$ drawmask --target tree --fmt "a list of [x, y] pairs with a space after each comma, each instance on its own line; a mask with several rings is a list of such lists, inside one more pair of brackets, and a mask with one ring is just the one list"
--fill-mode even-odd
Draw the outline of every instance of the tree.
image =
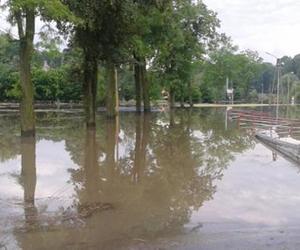
[[[45, 42], [43, 49], [40, 43], [35, 48], [40, 47], [34, 50], [32, 62], [32, 81], [34, 88], [34, 99], [41, 101], [58, 101], [58, 100], [66, 102], [71, 101], [79, 101], [81, 98], [81, 82], [81, 69], [79, 63], [78, 63], [80, 55], [77, 50], [71, 47], [62, 51], [60, 51], [54, 41], [50, 39], [50, 42]], [[0, 101], [17, 101], [21, 99], [20, 77], [18, 71], [19, 58], [18, 53], [18, 41], [5, 34], [6, 35], [0, 35]], [[47, 61], [49, 68], [44, 67], [44, 61]]]
[[257, 85], [256, 88], [259, 91], [257, 92], [270, 93], [272, 89], [272, 86], [274, 82], [275, 66], [270, 63], [264, 63], [261, 65], [262, 69], [260, 77], [260, 82], [262, 86]]
[[70, 13], [66, 7], [58, 0], [49, 1], [45, 0], [8, 0], [6, 6], [9, 7], [10, 13], [10, 19], [12, 23], [16, 23], [20, 41], [19, 53], [20, 61], [20, 80], [22, 93], [20, 106], [21, 122], [21, 134], [24, 136], [30, 136], [35, 134], [35, 130], [34, 99], [34, 89], [31, 78], [31, 62], [34, 48], [33, 43], [35, 31], [35, 19], [37, 15], [42, 15], [45, 19], [52, 19], [56, 20], [63, 19], [67, 19], [71, 17]]
[[164, 18], [163, 17], [167, 10], [167, 7], [171, 1], [144, 1], [139, 0], [135, 1], [134, 22], [132, 26], [133, 32], [134, 32], [131, 41], [132, 51], [134, 63], [135, 88], [136, 96], [136, 109], [139, 113], [142, 109], [142, 102], [144, 106], [144, 112], [151, 112], [150, 93], [150, 84], [147, 69], [147, 63], [149, 66], [149, 60], [152, 60], [155, 56], [155, 52], [159, 49], [158, 44], [159, 38], [162, 34], [161, 31], [164, 24], [163, 22]]
[[170, 103], [170, 107], [174, 107], [176, 95], [182, 99], [184, 94], [182, 90], [190, 86], [193, 63], [202, 59], [203, 54], [207, 48], [212, 46], [217, 37], [216, 29], [219, 25], [219, 21], [213, 11], [209, 10], [205, 4], [201, 2], [194, 3], [188, 0], [182, 1], [173, 1], [169, 6], [164, 16], [164, 24], [162, 32], [164, 35], [161, 37], [159, 45], [158, 54], [155, 61], [156, 67], [160, 69], [163, 78], [165, 83], [165, 87], [169, 89]]
[[125, 28], [129, 25], [131, 17], [131, 1], [128, 0], [124, 1], [116, 0], [118, 1], [94, 1], [96, 0], [82, 1], [67, 0], [65, 1], [76, 16], [81, 19], [81, 22], [74, 26], [74, 41], [83, 50], [84, 64], [83, 68], [84, 74], [84, 82], [83, 86], [84, 92], [84, 98], [86, 117], [86, 122], [88, 126], [95, 126], [96, 98], [97, 89], [98, 61], [101, 61], [105, 65], [107, 70], [108, 80], [106, 91], [106, 99], [107, 117], [114, 118], [118, 115], [118, 93], [117, 72], [116, 68], [123, 60], [124, 49], [128, 35], [128, 30]]
[[249, 51], [239, 52], [237, 48], [229, 44], [223, 44], [225, 45], [209, 54], [209, 59], [205, 62], [202, 81], [200, 88], [202, 92], [202, 98], [208, 102], [216, 102], [221, 100], [225, 100], [226, 91], [225, 87], [227, 78], [229, 81], [229, 87], [234, 88], [234, 100], [247, 100], [251, 91], [252, 90], [257, 87], [257, 93], [260, 89], [261, 81], [262, 81], [261, 77], [264, 70], [262, 66], [262, 60], [258, 56], [256, 52]]
[[57, 31], [52, 27], [48, 25], [44, 25], [39, 33], [39, 38], [38, 42], [36, 42], [35, 46], [35, 50], [33, 56], [33, 67], [45, 67], [45, 63], [49, 68], [58, 68], [62, 66], [64, 59], [64, 53], [61, 53], [62, 42], [62, 38], [58, 35]]
[[291, 102], [291, 96], [294, 84], [298, 82], [299, 82], [299, 80], [297, 76], [292, 72], [290, 72], [282, 76], [280, 82], [281, 82], [280, 95], [282, 99], [283, 103], [290, 104]]
[[[95, 121], [96, 105], [97, 83], [98, 79], [98, 60], [99, 48], [98, 44], [99, 38], [99, 28], [98, 30], [95, 23], [95, 19], [97, 16], [101, 16], [102, 12], [100, 3], [92, 0], [88, 1], [79, 1], [67, 0], [63, 2], [65, 2], [68, 6], [72, 12], [80, 21], [72, 26], [72, 31], [73, 45], [80, 47], [82, 51], [81, 66], [83, 70], [83, 89], [83, 96], [85, 115], [85, 120], [86, 126], [91, 128], [96, 126], [96, 122]], [[70, 27], [67, 25], [61, 25], [59, 28], [67, 32], [70, 32]]]
[[15, 85], [18, 81], [18, 77], [17, 73], [18, 69], [18, 61], [17, 57], [18, 53], [18, 48], [16, 40], [15, 40], [8, 34], [4, 34], [0, 35], [0, 101], [5, 101], [13, 99], [9, 96], [9, 92], [10, 92], [14, 83]]

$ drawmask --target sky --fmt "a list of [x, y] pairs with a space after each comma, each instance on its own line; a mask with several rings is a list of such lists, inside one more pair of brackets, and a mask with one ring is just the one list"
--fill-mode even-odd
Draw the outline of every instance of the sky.
[[292, 56], [300, 53], [300, 0], [202, 0], [210, 9], [216, 11], [221, 22], [221, 31], [225, 33], [232, 38], [234, 44], [239, 46], [241, 50], [249, 49], [257, 51], [264, 60], [274, 63], [275, 59], [265, 53], [268, 52], [278, 57], [281, 57], [285, 55]]
[[[274, 63], [275, 59], [265, 53], [268, 52], [278, 57], [286, 55], [293, 56], [300, 53], [300, 0], [202, 0], [208, 7], [218, 13], [218, 17], [221, 21], [221, 26], [220, 31], [225, 33], [232, 38], [234, 44], [239, 46], [240, 50], [250, 49], [259, 52], [260, 56], [266, 61]], [[0, 16], [0, 28], [7, 27], [4, 20], [3, 13]], [[37, 21], [37, 25], [41, 27], [41, 23]], [[13, 33], [17, 34], [15, 28]]]

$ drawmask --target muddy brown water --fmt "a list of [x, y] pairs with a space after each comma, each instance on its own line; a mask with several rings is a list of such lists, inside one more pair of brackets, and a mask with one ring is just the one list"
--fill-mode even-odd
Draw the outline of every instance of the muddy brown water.
[[[275, 162], [271, 151], [255, 140], [250, 130], [243, 129], [233, 121], [225, 120], [225, 108], [204, 108], [200, 109], [141, 115], [129, 112], [122, 113], [117, 121], [107, 121], [102, 113], [97, 116], [97, 130], [85, 130], [82, 114], [75, 112], [38, 112], [36, 138], [21, 139], [19, 135], [19, 120], [15, 113], [7, 113], [0, 115], [0, 249], [221, 249], [300, 249], [300, 192], [300, 167], [278, 156]], [[294, 118], [300, 115], [297, 107], [289, 113], [285, 110], [281, 111]]]

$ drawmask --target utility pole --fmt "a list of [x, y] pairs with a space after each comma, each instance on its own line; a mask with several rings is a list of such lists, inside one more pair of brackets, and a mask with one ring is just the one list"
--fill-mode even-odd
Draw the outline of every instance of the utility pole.
[[292, 72], [291, 71], [288, 75], [288, 79], [287, 92], [287, 104], [291, 104], [290, 99], [290, 89], [291, 79], [291, 75], [295, 74]]
[[262, 81], [261, 88], [261, 104], [263, 104], [264, 100], [264, 85]]
[[279, 113], [279, 101], [280, 85], [280, 72], [281, 62], [279, 58], [277, 58], [277, 62], [276, 66], [277, 70], [277, 98], [276, 113], [276, 119], [278, 119]]
[[232, 85], [230, 89], [229, 86], [229, 79], [230, 78], [226, 77], [226, 92], [227, 96], [231, 101], [232, 106], [234, 103], [234, 91], [232, 83], [231, 85]]
[[274, 55], [270, 53], [267, 52], [265, 53], [271, 56], [276, 59], [276, 63], [277, 77], [277, 92], [276, 109], [276, 119], [278, 119], [279, 111], [279, 101], [280, 85], [280, 74], [281, 64], [281, 60], [277, 57]]
[[280, 87], [280, 66], [281, 62], [280, 64], [280, 59], [277, 58], [277, 62], [276, 66], [277, 70], [277, 105], [279, 105], [279, 101]]
[[290, 97], [289, 99], [290, 93], [290, 74], [288, 77], [287, 93], [287, 104], [290, 104], [290, 100], [289, 102]]

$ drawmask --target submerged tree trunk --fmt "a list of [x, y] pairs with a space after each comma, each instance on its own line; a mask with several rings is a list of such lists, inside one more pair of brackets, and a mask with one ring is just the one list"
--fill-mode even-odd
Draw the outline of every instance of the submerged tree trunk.
[[135, 59], [136, 61], [134, 65], [134, 74], [135, 82], [136, 100], [136, 110], [137, 112], [141, 112], [142, 110], [142, 86], [141, 71], [141, 67], [139, 59], [135, 56]]
[[144, 108], [144, 112], [150, 112], [151, 110], [150, 96], [149, 89], [149, 82], [147, 76], [146, 61], [144, 58], [141, 68], [141, 74], [142, 84], [143, 96]]
[[86, 49], [85, 52], [84, 76], [83, 91], [84, 89], [84, 104], [85, 112], [86, 126], [89, 128], [94, 128], [96, 125], [96, 118], [95, 120], [96, 112], [96, 104], [97, 88], [97, 84], [98, 66], [97, 59], [95, 55], [95, 52], [90, 49]]
[[107, 66], [108, 76], [108, 82], [106, 98], [106, 107], [107, 117], [113, 119], [118, 115], [119, 111], [119, 99], [118, 90], [117, 75], [117, 71], [115, 66], [113, 63], [109, 62]]
[[34, 90], [31, 77], [31, 62], [33, 51], [33, 43], [35, 28], [35, 19], [34, 10], [26, 9], [26, 20], [25, 33], [23, 27], [23, 21], [20, 13], [18, 12], [15, 14], [18, 25], [18, 29], [20, 40], [20, 75], [21, 89], [22, 93], [20, 107], [21, 131], [21, 136], [34, 136], [35, 132], [35, 125], [34, 102]]

